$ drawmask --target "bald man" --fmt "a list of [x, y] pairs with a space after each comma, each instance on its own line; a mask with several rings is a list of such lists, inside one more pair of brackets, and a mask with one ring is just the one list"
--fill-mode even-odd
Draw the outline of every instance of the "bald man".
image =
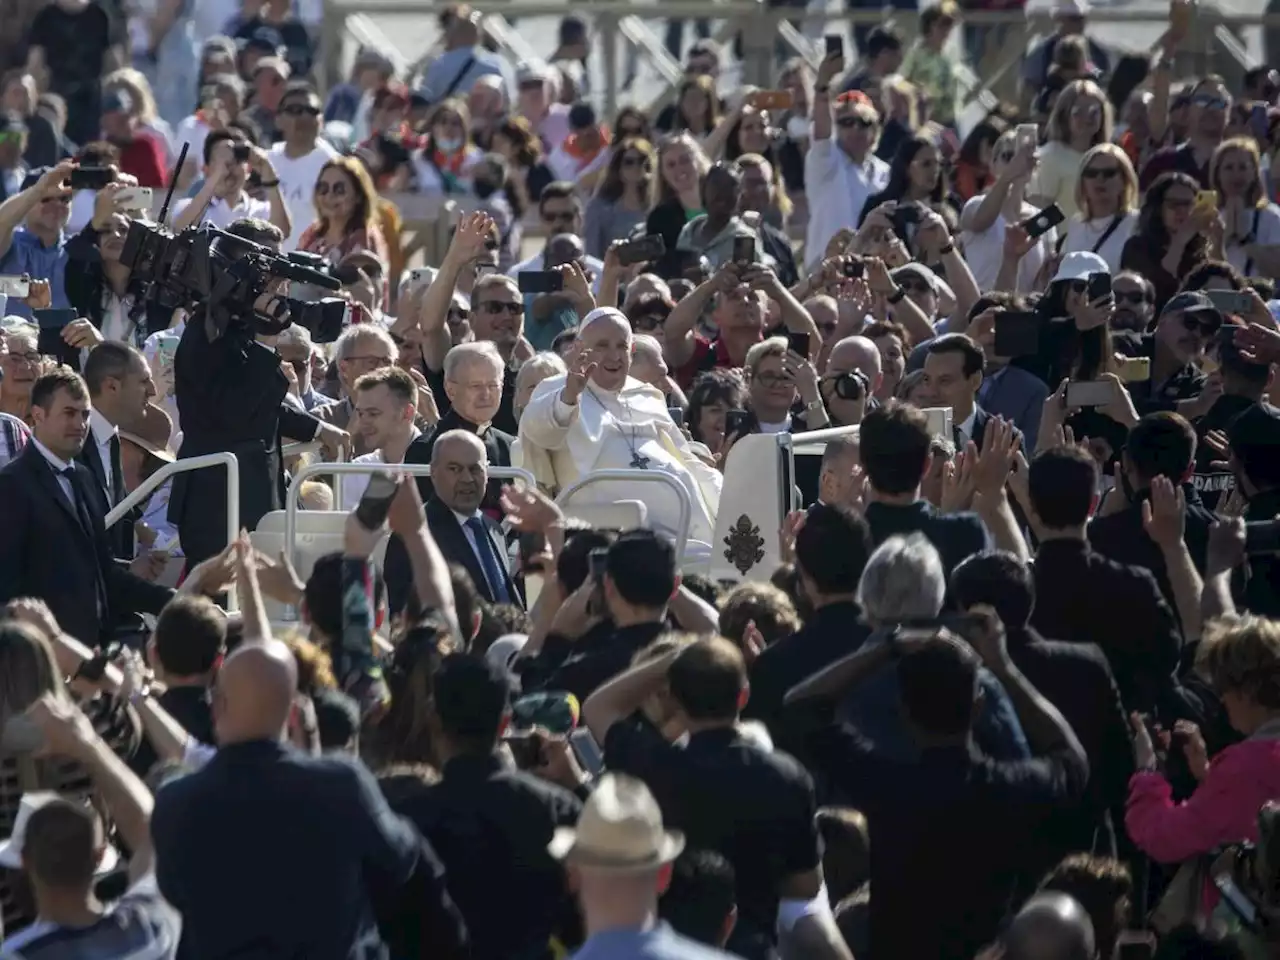
[[1076, 900], [1066, 894], [1055, 892], [1044, 892], [1030, 898], [1012, 921], [1005, 935], [1005, 960], [1096, 960], [1097, 955], [1093, 925], [1086, 911]]
[[[283, 742], [297, 687], [297, 666], [282, 642], [244, 644], [222, 665], [215, 685], [213, 711], [219, 749], [200, 770], [167, 783], [157, 794], [151, 825], [161, 894], [183, 915], [184, 941], [192, 958], [262, 955], [308, 957], [380, 956], [383, 948], [367, 885], [377, 882], [380, 902], [384, 900], [383, 886], [397, 889], [415, 879], [414, 896], [422, 903], [417, 886], [439, 875], [438, 862], [413, 828], [390, 811], [369, 771], [346, 758], [306, 756]], [[455, 945], [463, 935], [441, 884], [423, 903], [436, 935]]]
[[485, 445], [474, 433], [459, 429], [442, 433], [435, 439], [431, 456], [433, 494], [424, 506], [428, 527], [446, 559], [466, 569], [480, 595], [490, 603], [509, 603], [524, 607], [523, 591], [510, 575], [504, 534], [498, 524], [481, 512], [480, 505], [486, 491], [488, 462]]
[[[657, 470], [677, 479], [687, 492], [692, 508], [689, 535], [693, 556], [710, 554], [722, 479], [720, 473], [702, 463], [671, 418], [662, 392], [632, 376], [633, 335], [627, 318], [617, 309], [601, 308], [590, 312], [582, 323], [575, 353], [568, 361], [569, 373], [546, 379], [536, 388], [521, 418], [518, 453], [513, 448], [513, 461], [531, 471], [544, 487], [557, 493], [593, 471], [604, 469]], [[680, 505], [675, 495], [654, 484], [612, 480], [583, 491], [583, 501], [611, 503], [621, 499], [642, 501], [647, 505], [649, 525], [663, 533], [674, 534]]]

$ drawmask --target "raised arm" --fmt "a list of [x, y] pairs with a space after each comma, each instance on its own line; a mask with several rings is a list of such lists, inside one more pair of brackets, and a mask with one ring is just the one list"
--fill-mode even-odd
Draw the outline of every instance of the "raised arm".
[[14, 232], [32, 210], [46, 198], [69, 197], [72, 193], [66, 182], [77, 163], [67, 159], [44, 173], [35, 185], [16, 194], [0, 205], [0, 259], [9, 253]]
[[614, 724], [638, 710], [645, 700], [665, 684], [669, 668], [681, 651], [677, 648], [665, 655], [633, 667], [615, 677], [594, 691], [583, 704], [582, 716], [597, 743], [604, 744], [609, 730]]

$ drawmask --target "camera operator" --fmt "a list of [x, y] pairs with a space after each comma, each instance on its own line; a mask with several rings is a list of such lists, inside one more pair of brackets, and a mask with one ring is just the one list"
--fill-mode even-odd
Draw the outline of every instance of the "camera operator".
[[[68, 181], [76, 166], [75, 161], [67, 160], [54, 167], [28, 173], [19, 192], [0, 205], [0, 275], [25, 275], [50, 281], [53, 309], [70, 307], [64, 285], [64, 273], [67, 260], [65, 227], [70, 216], [72, 191]], [[30, 321], [33, 317], [28, 305], [12, 297], [6, 307], [9, 313]]]
[[128, 208], [120, 204], [120, 190], [132, 185], [131, 179], [122, 177], [96, 193], [91, 222], [67, 242], [66, 296], [79, 317], [87, 319], [106, 340], [117, 340], [142, 349], [148, 336], [169, 329], [174, 311], [142, 297], [131, 281], [131, 268], [120, 261], [131, 219]]
[[[331, 456], [339, 447], [349, 452], [350, 438], [347, 433], [285, 403], [289, 385], [276, 352], [253, 333], [251, 317], [239, 318], [218, 335], [205, 304], [194, 308], [175, 355], [176, 396], [184, 433], [180, 457], [188, 458], [226, 450], [235, 453], [239, 461], [241, 526], [252, 531], [265, 513], [283, 508], [285, 487], [280, 445], [282, 436], [301, 441], [322, 440]], [[189, 568], [226, 547], [226, 475], [222, 469], [209, 469], [176, 476], [169, 517], [178, 526]], [[259, 220], [241, 220], [231, 224], [228, 232], [277, 252], [284, 236], [276, 227]], [[286, 281], [272, 281], [272, 291], [283, 295]]]
[[[227, 129], [209, 133], [204, 144], [205, 181], [194, 198], [177, 200], [172, 217], [172, 230], [178, 233], [190, 226], [208, 223], [226, 229], [234, 222], [243, 219], [261, 219], [269, 222], [287, 237], [291, 231], [290, 215], [279, 187], [279, 179], [267, 154], [247, 141], [239, 131]], [[255, 199], [245, 191], [252, 173], [257, 175], [257, 186], [266, 191], [268, 200]]]

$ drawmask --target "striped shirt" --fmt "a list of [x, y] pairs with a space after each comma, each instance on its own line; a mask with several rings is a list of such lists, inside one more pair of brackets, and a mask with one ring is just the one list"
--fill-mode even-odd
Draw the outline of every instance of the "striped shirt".
[[12, 415], [0, 413], [0, 468], [17, 457], [25, 446], [30, 436], [29, 430], [23, 422]]

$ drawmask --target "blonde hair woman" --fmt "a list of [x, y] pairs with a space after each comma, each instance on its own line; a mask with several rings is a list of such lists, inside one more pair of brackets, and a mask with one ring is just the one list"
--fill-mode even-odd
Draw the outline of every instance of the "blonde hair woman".
[[1089, 150], [1082, 158], [1075, 197], [1079, 212], [1068, 222], [1062, 253], [1085, 251], [1096, 253], [1106, 261], [1113, 277], [1120, 271], [1124, 246], [1136, 227], [1138, 220], [1139, 192], [1137, 175], [1124, 148], [1112, 143], [1102, 143]]
[[1068, 218], [1077, 212], [1076, 190], [1083, 155], [1093, 147], [1111, 140], [1113, 125], [1112, 107], [1102, 90], [1091, 80], [1075, 80], [1067, 85], [1059, 96], [1046, 125], [1046, 141], [1038, 153], [1039, 166], [1027, 192], [1032, 202], [1042, 207], [1056, 202]]
[[1245, 276], [1262, 275], [1274, 278], [1280, 275], [1280, 207], [1268, 200], [1260, 165], [1260, 156], [1255, 141], [1248, 137], [1236, 137], [1223, 142], [1214, 150], [1209, 167], [1210, 187], [1218, 192], [1225, 231], [1224, 245], [1227, 261]]
[[103, 80], [103, 90], [121, 89], [127, 91], [133, 101], [132, 117], [138, 122], [139, 127], [152, 133], [158, 138], [165, 152], [166, 163], [171, 164], [177, 155], [174, 149], [174, 132], [171, 126], [160, 116], [151, 84], [143, 73], [131, 67], [124, 67], [109, 73]]
[[[1004, 239], [1008, 226], [1025, 221], [1036, 214], [1036, 208], [1025, 200], [1026, 189], [1035, 169], [1034, 151], [1028, 144], [1019, 149], [1016, 131], [1010, 130], [1001, 134], [993, 143], [988, 167], [994, 179], [988, 187], [965, 203], [959, 219], [964, 257], [980, 290], [996, 289], [1004, 257]], [[1016, 275], [1015, 290], [1028, 291], [1035, 289], [1037, 276], [1045, 260], [1052, 255], [1057, 233], [1051, 230], [1042, 236], [1021, 260]]]
[[653, 197], [652, 208], [646, 221], [646, 233], [662, 235], [668, 249], [675, 249], [678, 238], [686, 223], [701, 212], [702, 203], [701, 192], [703, 179], [710, 168], [710, 162], [695, 139], [686, 132], [669, 135], [660, 142], [657, 149], [657, 174], [653, 179]]

